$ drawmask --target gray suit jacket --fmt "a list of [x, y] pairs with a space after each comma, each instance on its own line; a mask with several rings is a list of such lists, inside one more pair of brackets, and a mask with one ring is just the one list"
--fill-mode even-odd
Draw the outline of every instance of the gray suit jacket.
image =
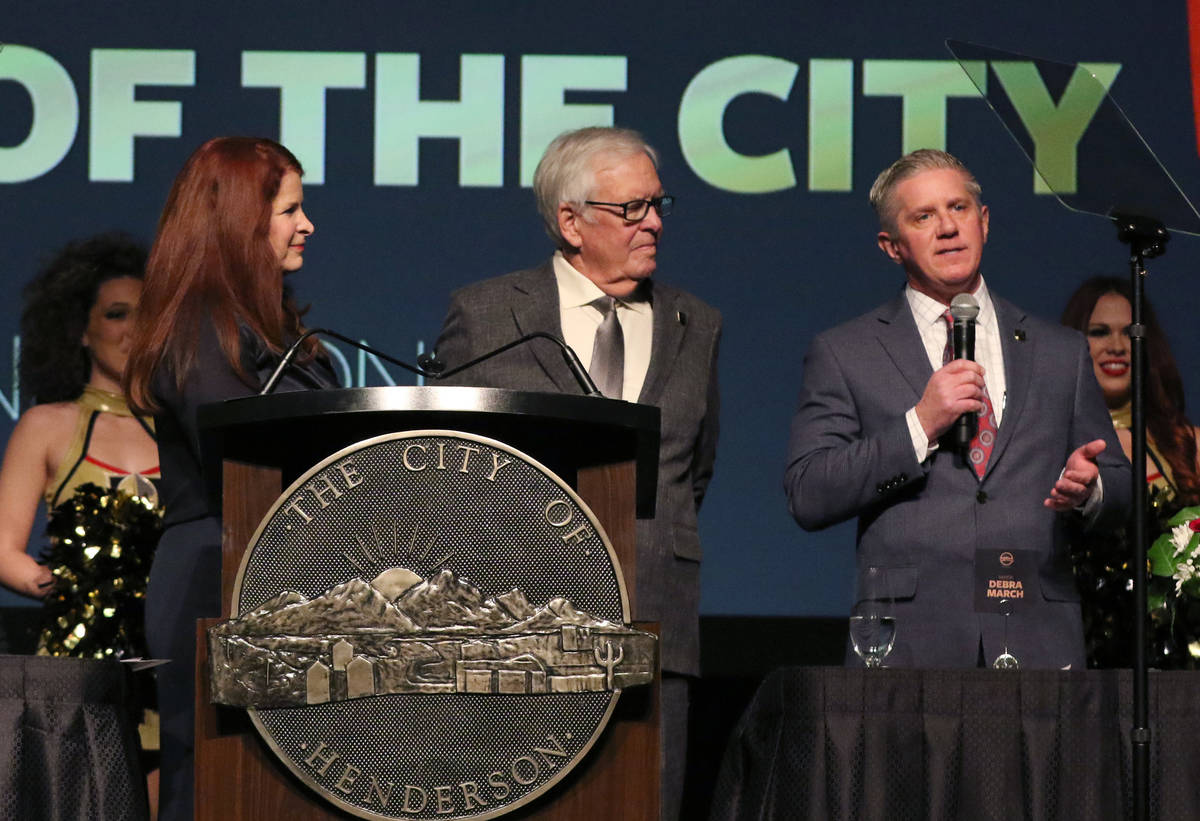
[[[713, 471], [718, 430], [719, 399], [716, 367], [721, 324], [718, 312], [694, 296], [654, 281], [651, 287], [653, 322], [650, 366], [638, 402], [661, 408], [661, 438], [655, 519], [637, 521], [638, 575], [635, 619], [662, 623], [662, 669], [696, 676], [699, 671], [698, 616], [700, 588], [699, 564], [701, 557], [696, 515]], [[556, 282], [550, 262], [537, 267], [473, 284], [454, 292], [437, 346], [438, 357], [451, 368], [534, 331], [562, 335]], [[446, 383], [531, 391], [578, 393], [578, 387], [552, 342], [538, 340], [518, 347], [450, 379]]]
[[1004, 650], [1004, 616], [976, 612], [974, 567], [977, 548], [1034, 551], [1038, 589], [1008, 619], [1008, 647], [1025, 668], [1083, 668], [1084, 654], [1079, 598], [1066, 548], [1065, 517], [1042, 506], [1072, 450], [1093, 439], [1104, 438], [1108, 447], [1099, 458], [1104, 502], [1092, 526], [1109, 526], [1122, 522], [1131, 496], [1129, 464], [1122, 453], [1095, 378], [1086, 343], [1076, 331], [1030, 317], [1008, 302], [994, 297], [1006, 371], [1007, 396], [994, 450], [982, 481], [956, 460], [946, 442], [923, 463], [917, 463], [904, 415], [920, 398], [933, 371], [903, 293], [892, 302], [816, 337], [806, 358], [802, 396], [793, 422], [785, 483], [792, 513], [805, 529], [817, 529], [857, 516], [858, 592], [866, 566], [885, 566], [897, 620], [896, 642], [888, 665], [927, 667], [974, 667], [981, 641], [987, 663]]

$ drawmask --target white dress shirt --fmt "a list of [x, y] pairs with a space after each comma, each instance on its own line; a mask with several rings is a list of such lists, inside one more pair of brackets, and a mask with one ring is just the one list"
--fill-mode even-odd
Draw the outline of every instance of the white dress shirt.
[[[557, 283], [561, 324], [564, 340], [576, 353], [585, 368], [590, 368], [596, 331], [604, 316], [591, 302], [605, 295], [598, 286], [572, 266], [559, 251], [554, 253], [553, 267]], [[622, 399], [636, 402], [641, 392], [649, 366], [651, 350], [653, 323], [652, 304], [641, 296], [639, 288], [630, 298], [616, 301], [616, 309], [624, 340], [624, 364], [622, 390]]]
[[[986, 285], [982, 279], [974, 295], [980, 308], [976, 321], [975, 361], [983, 366], [986, 387], [997, 421], [997, 429], [1001, 425], [1006, 402], [1006, 380], [1000, 334], [994, 304], [990, 298]], [[948, 307], [906, 285], [905, 294], [934, 372], [942, 367], [942, 361], [949, 330], [943, 315]], [[929, 442], [913, 407], [905, 415], [917, 460], [923, 463], [938, 447], [937, 441]], [[1078, 508], [1085, 517], [1090, 517], [1098, 509], [1103, 497], [1103, 483], [1098, 475], [1088, 497]]]
[[[1002, 422], [1006, 397], [1006, 381], [1000, 335], [994, 307], [983, 279], [973, 295], [980, 308], [976, 321], [975, 361], [983, 366], [986, 388], [992, 403], [998, 427]], [[943, 366], [943, 355], [948, 336], [948, 328], [943, 316], [947, 306], [914, 289], [910, 285], [905, 287], [905, 294], [932, 368], [935, 372]], [[922, 462], [939, 447], [937, 441], [929, 442], [913, 407], [907, 412], [906, 417], [917, 460]]]

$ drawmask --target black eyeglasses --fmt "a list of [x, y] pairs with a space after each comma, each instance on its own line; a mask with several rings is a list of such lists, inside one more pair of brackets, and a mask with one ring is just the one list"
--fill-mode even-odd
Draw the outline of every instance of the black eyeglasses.
[[668, 195], [649, 199], [637, 199], [622, 203], [591, 201], [585, 201], [585, 204], [605, 206], [622, 209], [622, 216], [625, 221], [632, 222], [639, 222], [645, 219], [651, 207], [657, 211], [660, 217], [665, 217], [672, 213], [675, 197]]

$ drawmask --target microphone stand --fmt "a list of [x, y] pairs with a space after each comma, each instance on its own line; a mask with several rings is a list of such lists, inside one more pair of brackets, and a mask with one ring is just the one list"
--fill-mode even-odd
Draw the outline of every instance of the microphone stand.
[[[1016, 139], [1039, 174], [1066, 208], [1114, 220], [1120, 241], [1129, 245], [1131, 274], [1131, 403], [1133, 534], [1131, 541], [1134, 593], [1133, 721], [1131, 735], [1133, 782], [1132, 817], [1144, 821], [1149, 817], [1149, 757], [1151, 732], [1148, 724], [1147, 591], [1147, 517], [1145, 399], [1146, 350], [1143, 318], [1145, 259], [1161, 255], [1169, 238], [1165, 226], [1168, 222], [1176, 230], [1200, 235], [1200, 215], [1099, 80], [1087, 80], [1082, 65], [1063, 63], [968, 43], [947, 40], [947, 46], [1007, 130]], [[1019, 135], [1028, 129], [997, 90], [1003, 83], [988, 88], [984, 66], [1012, 60], [1031, 62], [1035, 71], [1044, 78], [1069, 78], [1087, 83], [1100, 100], [1091, 125], [1100, 134], [1085, 149], [1082, 143], [1075, 161], [1077, 176], [1068, 180], [1039, 166]]]
[[1145, 384], [1146, 355], [1143, 316], [1145, 269], [1144, 260], [1163, 254], [1170, 235], [1159, 221], [1136, 216], [1114, 215], [1119, 240], [1130, 246], [1131, 292], [1132, 296], [1130, 337], [1132, 361], [1131, 433], [1132, 437], [1133, 526], [1132, 566], [1134, 571], [1135, 620], [1133, 682], [1134, 713], [1131, 734], [1133, 781], [1133, 817], [1138, 821], [1149, 821], [1149, 755], [1151, 735], [1148, 718], [1147, 607], [1147, 504], [1146, 469]]

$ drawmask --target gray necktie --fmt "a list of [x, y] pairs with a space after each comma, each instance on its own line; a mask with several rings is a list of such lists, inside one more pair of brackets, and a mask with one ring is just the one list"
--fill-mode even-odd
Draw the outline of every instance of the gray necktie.
[[615, 298], [606, 295], [590, 303], [602, 313], [603, 319], [596, 332], [589, 373], [605, 397], [621, 399], [624, 371], [624, 341], [622, 329], [617, 316]]

